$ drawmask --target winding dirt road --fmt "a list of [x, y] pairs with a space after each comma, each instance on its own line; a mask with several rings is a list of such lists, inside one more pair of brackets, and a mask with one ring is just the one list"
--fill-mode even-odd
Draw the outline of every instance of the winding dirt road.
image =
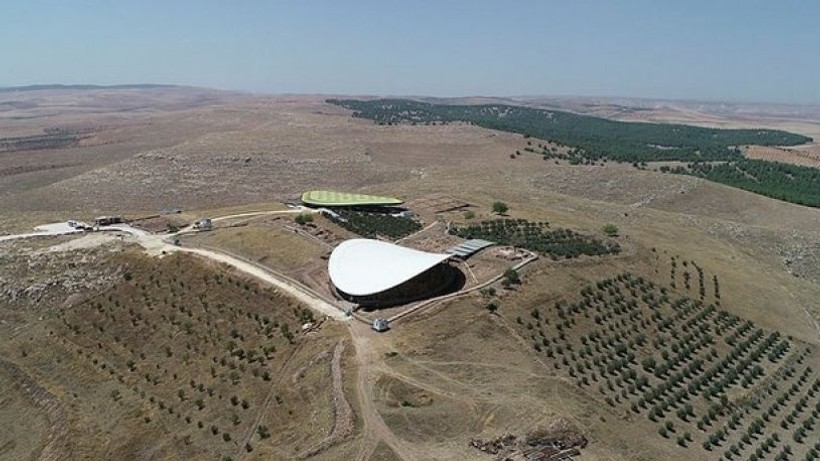
[[[374, 367], [380, 362], [382, 352], [375, 345], [376, 334], [370, 330], [369, 326], [356, 322], [350, 322], [351, 317], [346, 316], [341, 309], [326, 301], [305, 287], [293, 283], [263, 268], [230, 255], [211, 249], [180, 247], [169, 242], [177, 235], [155, 235], [127, 225], [108, 226], [105, 231], [117, 231], [127, 234], [130, 240], [140, 245], [149, 255], [159, 255], [180, 252], [191, 254], [227, 265], [274, 287], [291, 296], [318, 313], [346, 323], [354, 345], [357, 368], [356, 392], [364, 425], [364, 432], [357, 460], [366, 461], [374, 451], [380, 442], [387, 444], [402, 461], [414, 461], [418, 458], [408, 453], [408, 444], [393, 433], [384, 421], [376, 408], [372, 383], [374, 379]], [[214, 221], [251, 215], [301, 212], [301, 210], [288, 210], [286, 211], [251, 213], [213, 218]], [[3, 240], [11, 240], [46, 235], [58, 234], [33, 233], [3, 236]]]
[[169, 244], [161, 239], [158, 243], [156, 236], [141, 234], [136, 236], [136, 241], [150, 252], [185, 252], [226, 264], [263, 282], [274, 286], [287, 293], [318, 313], [340, 321], [346, 321], [355, 348], [358, 367], [356, 391], [364, 427], [364, 434], [357, 460], [364, 461], [368, 459], [380, 441], [385, 442], [402, 461], [416, 461], [415, 457], [411, 456], [405, 443], [393, 433], [384, 421], [375, 406], [373, 388], [373, 368], [381, 359], [381, 352], [370, 343], [375, 334], [369, 327], [358, 322], [349, 322], [351, 317], [345, 316], [343, 312], [306, 288], [292, 283], [260, 267], [226, 254], [214, 250], [181, 247]]
[[364, 425], [364, 433], [356, 461], [367, 461], [381, 441], [388, 445], [399, 459], [406, 461], [413, 461], [418, 458], [411, 455], [405, 442], [395, 435], [383, 420], [376, 407], [373, 387], [375, 366], [381, 361], [382, 353], [381, 349], [375, 345], [374, 333], [365, 325], [358, 322], [351, 322], [348, 327], [353, 338], [358, 366], [356, 388]]

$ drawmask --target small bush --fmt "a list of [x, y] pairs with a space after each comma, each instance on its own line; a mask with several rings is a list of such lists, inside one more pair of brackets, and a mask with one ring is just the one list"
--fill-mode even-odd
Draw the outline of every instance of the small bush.
[[503, 202], [497, 201], [492, 204], [492, 211], [497, 214], [504, 214], [508, 212], [509, 208], [507, 204]]
[[310, 214], [303, 214], [305, 213], [297, 215], [294, 219], [294, 220], [297, 224], [302, 225], [313, 222], [313, 216]]
[[605, 234], [610, 237], [614, 237], [618, 235], [619, 231], [619, 229], [613, 224], [610, 223], [605, 225], [602, 229], [604, 233]]

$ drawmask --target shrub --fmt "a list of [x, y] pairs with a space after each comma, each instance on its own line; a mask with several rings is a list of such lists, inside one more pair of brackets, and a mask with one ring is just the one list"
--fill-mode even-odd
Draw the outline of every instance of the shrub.
[[294, 220], [297, 224], [302, 225], [313, 222], [313, 216], [310, 214], [308, 214], [303, 213], [298, 215], [294, 218]]
[[503, 202], [499, 201], [497, 201], [492, 204], [492, 211], [497, 214], [504, 214], [508, 212], [509, 208], [507, 204]]
[[257, 427], [257, 433], [261, 439], [266, 439], [270, 437], [270, 433], [268, 428], [264, 425], [260, 425], [258, 426]]
[[613, 224], [609, 223], [604, 226], [602, 230], [607, 236], [612, 237], [617, 236], [619, 231], [617, 227]]
[[508, 268], [503, 275], [504, 278], [510, 285], [515, 284], [520, 284], [521, 282], [519, 273], [513, 268]]

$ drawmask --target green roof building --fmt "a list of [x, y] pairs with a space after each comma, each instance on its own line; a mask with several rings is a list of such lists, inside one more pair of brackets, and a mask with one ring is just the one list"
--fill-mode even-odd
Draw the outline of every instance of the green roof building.
[[305, 205], [317, 207], [332, 207], [355, 206], [395, 206], [404, 203], [400, 200], [395, 198], [369, 195], [352, 193], [319, 190], [303, 192], [301, 200]]

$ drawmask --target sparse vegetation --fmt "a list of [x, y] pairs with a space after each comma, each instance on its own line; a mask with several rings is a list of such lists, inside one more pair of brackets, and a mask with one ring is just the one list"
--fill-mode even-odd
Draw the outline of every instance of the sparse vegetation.
[[497, 104], [489, 105], [455, 105], [433, 104], [402, 99], [346, 100], [329, 99], [328, 102], [354, 110], [354, 117], [370, 119], [381, 124], [465, 121], [487, 128], [518, 133], [549, 141], [557, 145], [569, 146], [582, 151], [585, 158], [596, 160], [606, 159], [625, 162], [731, 160], [741, 157], [733, 146], [748, 145], [795, 145], [809, 142], [811, 138], [778, 130], [740, 129], [732, 130], [696, 127], [688, 125], [623, 122], [567, 112]]
[[[181, 217], [157, 219], [151, 232], [163, 232], [168, 219], [181, 226], [197, 215], [215, 217], [269, 208], [258, 201], [318, 186], [317, 177], [333, 172], [329, 187], [377, 187], [403, 197], [425, 222], [454, 220], [462, 231], [491, 215], [492, 199], [504, 200], [517, 216], [526, 217], [541, 230], [526, 238], [528, 223], [498, 224], [500, 240], [540, 246], [550, 233], [550, 243], [591, 238], [606, 246], [617, 242], [602, 231], [608, 221], [623, 227], [622, 256], [551, 261], [571, 256], [548, 252], [521, 272], [522, 287], [509, 280], [472, 294], [446, 301], [396, 322], [394, 330], [367, 343], [367, 363], [357, 363], [359, 342], [340, 339], [349, 333], [336, 322], [319, 318], [282, 295], [222, 267], [173, 254], [144, 259], [127, 239], [92, 249], [53, 254], [51, 248], [74, 238], [37, 238], [1, 247], [0, 384], [0, 420], [14, 422], [0, 439], [0, 458], [29, 459], [28, 447], [67, 446], [52, 458], [127, 459], [146, 452], [159, 459], [345, 459], [359, 454], [374, 460], [410, 455], [448, 459], [491, 456], [464, 453], [470, 436], [490, 437], [480, 449], [493, 449], [509, 427], [524, 451], [534, 442], [553, 446], [540, 430], [525, 435], [525, 426], [543, 423], [566, 431], [562, 415], [578, 423], [593, 445], [593, 457], [664, 459], [805, 460], [818, 458], [817, 346], [808, 319], [818, 292], [808, 280], [816, 270], [811, 210], [780, 206], [749, 194], [717, 188], [690, 177], [650, 174], [588, 158], [584, 150], [533, 137], [494, 133], [459, 123], [438, 127], [377, 127], [341, 118], [337, 109], [299, 103], [296, 95], [286, 104], [224, 104], [216, 110], [186, 107], [184, 125], [169, 111], [158, 120], [149, 109], [106, 118], [116, 125], [97, 137], [107, 145], [18, 154], [4, 171], [29, 175], [6, 183], [2, 200], [4, 232], [24, 232], [29, 225], [112, 212], [135, 218], [176, 205], [186, 207]], [[293, 228], [299, 212], [222, 220], [214, 232], [182, 237], [182, 250], [202, 245], [219, 248], [272, 268], [322, 292], [326, 288], [325, 257], [330, 246], [348, 234], [322, 218]], [[357, 402], [351, 435], [315, 457], [305, 453], [331, 432], [331, 349], [336, 343], [347, 345], [339, 364], [358, 368], [341, 381], [343, 394]], [[526, 253], [498, 247], [459, 262], [469, 287], [499, 273]], [[44, 112], [14, 105], [26, 95], [13, 94], [6, 111], [11, 133], [33, 133], [35, 123], [59, 123], [60, 115], [25, 119]], [[459, 239], [441, 235], [440, 225], [402, 244], [439, 252]], [[374, 428], [391, 430], [412, 452], [398, 453], [369, 432]], [[577, 230], [568, 237], [538, 220], [545, 217]], [[373, 394], [360, 394], [357, 377], [370, 375]], [[385, 426], [368, 424], [368, 405], [380, 414]], [[81, 105], [69, 105], [75, 124], [85, 115]], [[75, 165], [52, 173], [34, 170], [56, 164]], [[778, 259], [785, 261], [794, 278], [778, 270]], [[460, 201], [483, 203], [485, 208], [464, 208]], [[81, 244], [110, 234], [92, 234], [77, 241]], [[217, 211], [211, 209], [240, 202], [250, 204]], [[692, 250], [698, 261], [679, 255]], [[52, 203], [43, 197], [61, 191]], [[596, 166], [572, 168], [566, 162]], [[402, 308], [388, 308], [386, 318]]]
[[[779, 130], [751, 129], [716, 129], [677, 124], [639, 123], [618, 121], [561, 111], [502, 105], [441, 105], [408, 100], [392, 99], [362, 101], [329, 99], [328, 102], [354, 110], [353, 116], [370, 119], [380, 124], [447, 122], [463, 121], [487, 128], [524, 134], [545, 140], [556, 146], [565, 146], [569, 148], [565, 154], [541, 147], [537, 152], [530, 140], [524, 151], [541, 154], [546, 161], [553, 158], [567, 160], [572, 164], [592, 164], [609, 160], [630, 163], [637, 168], [646, 168], [647, 162], [668, 161], [688, 162], [688, 166], [661, 167], [661, 171], [694, 175], [785, 201], [816, 207], [820, 206], [820, 194], [816, 186], [820, 178], [820, 169], [744, 158], [739, 146], [749, 145], [772, 146], [790, 146], [810, 142], [812, 138]], [[517, 158], [518, 151], [509, 158]]]
[[[150, 428], [158, 424], [181, 425], [193, 430], [179, 447], [197, 451], [210, 446], [214, 437], [222, 445], [212, 455], [235, 452], [234, 439], [240, 434], [256, 432], [260, 441], [271, 438], [269, 426], [280, 424], [276, 419], [262, 418], [263, 425], [253, 426], [256, 414], [271, 387], [272, 374], [301, 347], [301, 324], [315, 320], [311, 311], [274, 291], [228, 273], [213, 270], [187, 256], [175, 255], [156, 260], [126, 253], [111, 264], [129, 268], [130, 280], [119, 279], [111, 290], [89, 298], [69, 310], [61, 311], [54, 322], [56, 347], [71, 347], [79, 363], [71, 369], [83, 370], [83, 361], [117, 383], [105, 393], [110, 405], [123, 406], [123, 424], [128, 424], [129, 417]], [[285, 407], [290, 422], [304, 417], [299, 407], [307, 402], [301, 397], [279, 398], [277, 405]], [[285, 395], [291, 391], [280, 385], [276, 392]]]

